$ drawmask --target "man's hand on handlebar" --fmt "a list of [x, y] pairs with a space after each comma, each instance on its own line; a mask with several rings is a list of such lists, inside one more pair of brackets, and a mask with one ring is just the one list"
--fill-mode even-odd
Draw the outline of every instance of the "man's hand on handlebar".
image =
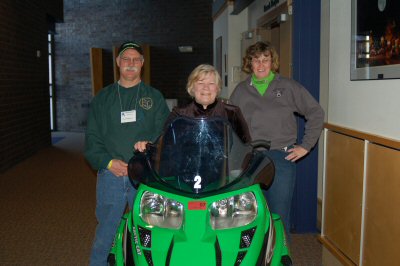
[[146, 145], [150, 142], [148, 141], [140, 141], [134, 144], [134, 149], [139, 151], [140, 152], [144, 152], [146, 149]]

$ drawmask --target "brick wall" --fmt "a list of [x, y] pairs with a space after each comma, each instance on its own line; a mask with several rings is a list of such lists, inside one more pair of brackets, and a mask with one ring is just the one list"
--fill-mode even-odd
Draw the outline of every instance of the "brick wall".
[[[28, 157], [40, 149], [49, 145], [51, 141], [50, 131], [48, 80], [47, 35], [48, 30], [47, 13], [44, 8], [45, 2], [22, 0], [18, 1], [12, 0], [1, 0], [0, 5], [0, 137], [0, 173]], [[41, 52], [41, 56], [37, 58], [37, 51]]]
[[[148, 43], [151, 47], [151, 85], [161, 91], [166, 98], [177, 98], [182, 102], [188, 99], [185, 87], [188, 75], [200, 63], [212, 63], [212, 31], [213, 27], [211, 13], [212, 0], [188, 0], [167, 1], [153, 0], [119, 0], [115, 1], [103, 0], [64, 0], [64, 23], [57, 24], [55, 37], [56, 55], [56, 63], [57, 130], [81, 131], [85, 129], [88, 109], [91, 100], [90, 47], [96, 47], [105, 49], [106, 71], [105, 86], [113, 81], [111, 48], [127, 40], [133, 40], [139, 43]], [[182, 54], [178, 52], [178, 45], [192, 45], [195, 53], [187, 54]]]

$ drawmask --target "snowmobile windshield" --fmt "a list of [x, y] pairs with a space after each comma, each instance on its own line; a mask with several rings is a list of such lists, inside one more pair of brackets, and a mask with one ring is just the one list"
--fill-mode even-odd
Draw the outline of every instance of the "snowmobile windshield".
[[[161, 136], [147, 150], [145, 158], [137, 158], [130, 162], [130, 169], [137, 169], [129, 172], [140, 172], [139, 182], [152, 186], [156, 185], [169, 188], [175, 191], [192, 194], [208, 194], [213, 191], [238, 183], [238, 179], [247, 179], [241, 186], [248, 186], [254, 182], [255, 172], [261, 170], [265, 164], [259, 167], [265, 156], [255, 155], [252, 146], [244, 144], [227, 121], [220, 118], [194, 118], [178, 117], [168, 125]], [[143, 172], [136, 170], [146, 168]]]

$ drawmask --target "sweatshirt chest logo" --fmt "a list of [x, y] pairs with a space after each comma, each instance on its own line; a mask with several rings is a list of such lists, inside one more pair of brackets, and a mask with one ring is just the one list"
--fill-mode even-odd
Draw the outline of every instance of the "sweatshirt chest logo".
[[281, 97], [283, 93], [281, 89], [275, 89], [272, 91], [276, 98], [277, 98]]
[[153, 105], [153, 102], [152, 98], [146, 97], [144, 97], [139, 100], [139, 104], [143, 109], [147, 110], [151, 109]]

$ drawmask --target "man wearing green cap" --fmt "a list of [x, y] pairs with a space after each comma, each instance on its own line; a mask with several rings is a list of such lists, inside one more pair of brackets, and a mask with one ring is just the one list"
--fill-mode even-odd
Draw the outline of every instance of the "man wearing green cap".
[[118, 224], [127, 204], [131, 205], [136, 191], [130, 182], [127, 171], [127, 163], [133, 154], [133, 147], [136, 142], [143, 139], [153, 141], [160, 134], [169, 112], [165, 99], [159, 91], [141, 82], [141, 70], [144, 63], [143, 53], [140, 45], [133, 42], [125, 42], [120, 47], [116, 62], [120, 71], [120, 77], [119, 81], [104, 88], [92, 99], [85, 138], [85, 156], [93, 169], [97, 170], [97, 189], [96, 216], [98, 222], [90, 259], [90, 265], [107, 265], [107, 258]]

